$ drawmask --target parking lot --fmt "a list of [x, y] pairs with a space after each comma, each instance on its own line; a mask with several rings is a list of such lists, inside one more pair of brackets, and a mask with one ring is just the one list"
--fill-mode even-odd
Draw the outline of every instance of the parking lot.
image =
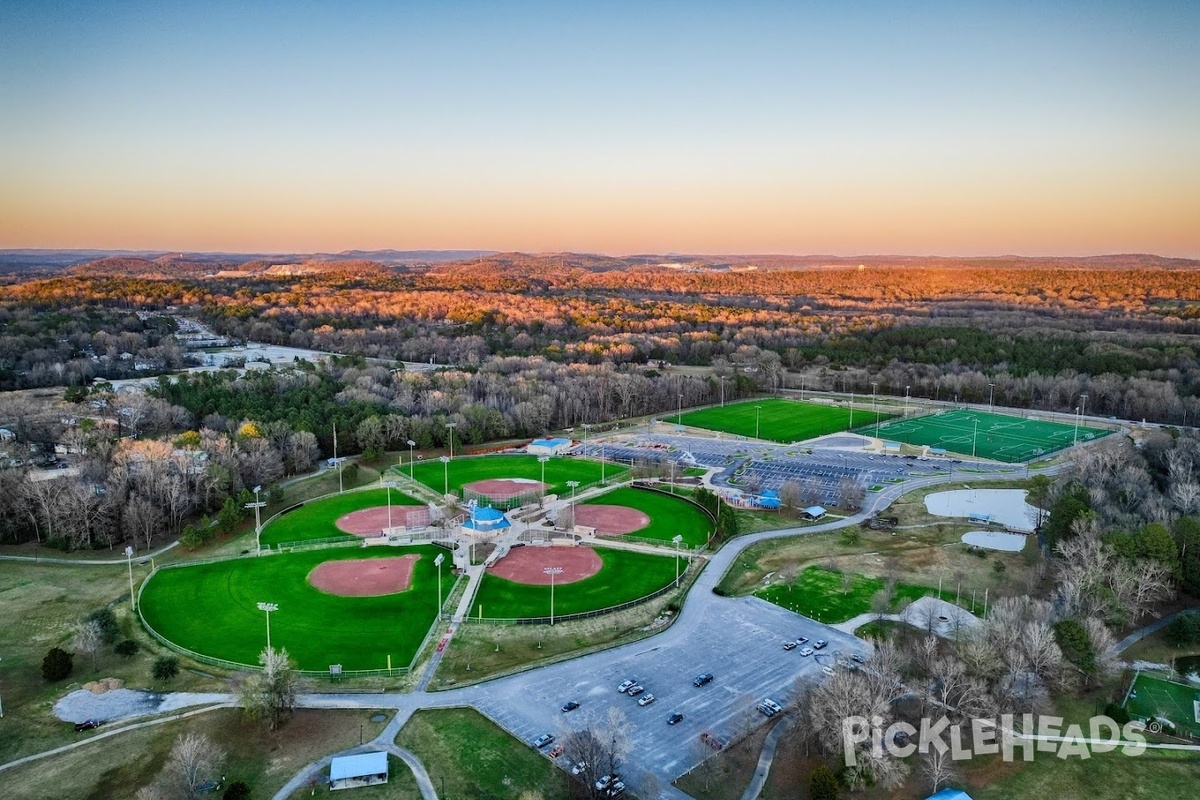
[[[714, 751], [699, 740], [703, 732], [726, 742], [767, 721], [754, 707], [767, 696], [787, 707], [792, 701], [799, 681], [814, 682], [822, 677], [822, 665], [835, 666], [838, 656], [870, 653], [868, 643], [753, 597], [718, 600], [715, 596], [701, 618], [684, 630], [685, 621], [650, 640], [479, 686], [478, 708], [527, 743], [544, 733], [553, 733], [560, 742], [568, 732], [596, 723], [614, 706], [624, 713], [632, 749], [629, 761], [636, 765], [631, 786], [635, 789], [638, 774], [649, 771], [668, 784]], [[635, 699], [616, 691], [621, 681], [636, 678], [657, 700], [642, 708]], [[829, 647], [806, 658], [798, 648], [785, 652], [783, 642], [801, 636], [829, 641]], [[709, 671], [716, 677], [709, 685], [694, 687], [694, 676]], [[581, 709], [565, 714], [559, 709], [569, 699], [581, 703]], [[685, 715], [681, 723], [668, 727], [666, 719], [674, 711]]]

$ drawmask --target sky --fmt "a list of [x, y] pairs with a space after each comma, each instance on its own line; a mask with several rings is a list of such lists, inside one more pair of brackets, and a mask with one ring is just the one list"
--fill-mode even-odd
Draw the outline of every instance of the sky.
[[299, 252], [392, 248], [655, 253], [1074, 255], [1134, 252], [1200, 258], [1200, 7], [1196, 0], [1117, 2], [856, 2], [359, 2], [69, 2], [8, 0], [0, 5], [0, 247]]

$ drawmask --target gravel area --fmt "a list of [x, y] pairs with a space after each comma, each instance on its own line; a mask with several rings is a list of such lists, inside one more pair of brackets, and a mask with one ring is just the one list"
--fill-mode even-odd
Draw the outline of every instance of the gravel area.
[[61, 720], [76, 723], [92, 719], [107, 722], [172, 711], [187, 707], [224, 702], [231, 700], [228, 694], [208, 693], [163, 693], [126, 689], [116, 689], [97, 695], [85, 689], [79, 689], [58, 700], [54, 706], [54, 714]]

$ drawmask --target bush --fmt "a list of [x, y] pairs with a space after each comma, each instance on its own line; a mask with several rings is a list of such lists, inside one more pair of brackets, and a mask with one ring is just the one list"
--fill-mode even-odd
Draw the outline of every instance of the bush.
[[73, 669], [73, 656], [60, 648], [56, 647], [49, 650], [42, 662], [42, 677], [48, 682], [60, 681], [70, 676]]
[[154, 663], [152, 669], [153, 676], [156, 680], [165, 681], [171, 680], [178, 675], [179, 669], [179, 660], [172, 656], [158, 657]]
[[1177, 616], [1166, 626], [1165, 637], [1168, 643], [1176, 647], [1183, 647], [1200, 643], [1200, 612], [1192, 611], [1184, 611]]
[[1110, 718], [1119, 725], [1123, 725], [1131, 720], [1131, 717], [1127, 710], [1114, 702], [1109, 702], [1104, 709], [1104, 714]]
[[138, 643], [131, 639], [125, 639], [116, 644], [115, 651], [120, 656], [127, 658], [131, 657], [137, 653], [139, 649]]
[[115, 614], [111, 609], [106, 608], [92, 612], [85, 618], [85, 622], [96, 622], [99, 626], [101, 641], [107, 645], [111, 645], [115, 643], [120, 633], [119, 626]]
[[821, 765], [814, 770], [810, 778], [810, 786], [809, 797], [813, 800], [837, 800], [840, 792], [840, 788], [837, 778], [828, 767]]
[[236, 781], [228, 786], [222, 796], [223, 800], [249, 800], [250, 796], [250, 789], [249, 785], [242, 781]]

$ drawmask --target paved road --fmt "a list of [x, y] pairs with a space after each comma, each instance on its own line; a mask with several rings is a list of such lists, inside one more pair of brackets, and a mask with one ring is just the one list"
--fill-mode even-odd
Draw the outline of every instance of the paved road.
[[1167, 626], [1177, 616], [1188, 611], [1200, 611], [1200, 607], [1191, 609], [1184, 609], [1157, 620], [1131, 633], [1115, 645], [1115, 653], [1120, 654], [1144, 638]]

